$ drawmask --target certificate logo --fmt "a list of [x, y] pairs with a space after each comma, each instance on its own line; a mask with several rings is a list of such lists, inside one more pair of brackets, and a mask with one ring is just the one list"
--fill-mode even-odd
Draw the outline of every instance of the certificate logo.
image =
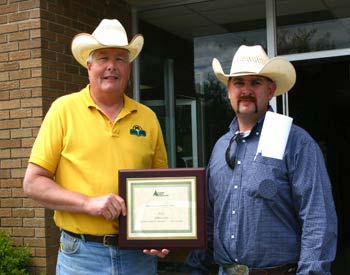
[[146, 131], [142, 129], [142, 127], [138, 125], [134, 125], [130, 130], [130, 134], [133, 135], [139, 136], [137, 137], [144, 136], [145, 138], [146, 134]]
[[155, 190], [153, 194], [153, 196], [160, 197], [164, 197], [169, 195], [164, 192], [162, 192]]

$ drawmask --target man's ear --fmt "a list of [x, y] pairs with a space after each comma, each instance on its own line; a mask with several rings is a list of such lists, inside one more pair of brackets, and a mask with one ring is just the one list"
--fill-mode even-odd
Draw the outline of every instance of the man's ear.
[[277, 87], [275, 82], [271, 82], [269, 85], [269, 99], [270, 101], [273, 97], [275, 93]]

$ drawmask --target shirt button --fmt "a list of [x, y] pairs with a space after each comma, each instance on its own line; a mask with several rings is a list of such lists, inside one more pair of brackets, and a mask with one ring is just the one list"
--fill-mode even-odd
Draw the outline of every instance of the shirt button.
[[238, 165], [242, 163], [241, 162], [239, 159], [237, 162]]
[[233, 235], [231, 235], [231, 239], [234, 239], [236, 237]]
[[256, 135], [259, 135], [259, 132], [256, 132]]
[[244, 143], [247, 141], [244, 139], [241, 141]]
[[234, 189], [238, 189], [238, 185], [236, 185], [235, 184]]
[[238, 263], [238, 259], [236, 259], [238, 258], [234, 259], [234, 261]]
[[234, 210], [233, 209], [232, 214], [235, 214], [237, 212]]

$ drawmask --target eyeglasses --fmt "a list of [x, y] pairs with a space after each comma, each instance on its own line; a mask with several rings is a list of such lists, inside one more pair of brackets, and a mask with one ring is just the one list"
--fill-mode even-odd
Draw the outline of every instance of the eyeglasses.
[[237, 141], [236, 141], [239, 136], [239, 133], [235, 133], [230, 140], [230, 141], [225, 153], [225, 158], [228, 166], [232, 169], [234, 169], [235, 166], [236, 156], [237, 147], [234, 151], [234, 153], [232, 157], [231, 156], [231, 149], [232, 143], [236, 142], [236, 148], [237, 146]]

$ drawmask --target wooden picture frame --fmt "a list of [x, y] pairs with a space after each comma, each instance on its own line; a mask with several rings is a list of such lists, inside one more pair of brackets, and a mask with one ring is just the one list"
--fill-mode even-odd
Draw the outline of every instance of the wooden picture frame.
[[205, 168], [174, 168], [170, 169], [121, 170], [119, 170], [119, 194], [125, 201], [127, 209], [127, 216], [119, 216], [119, 240], [118, 247], [125, 249], [158, 249], [167, 248], [172, 249], [181, 248], [202, 249], [206, 247], [205, 199]]

